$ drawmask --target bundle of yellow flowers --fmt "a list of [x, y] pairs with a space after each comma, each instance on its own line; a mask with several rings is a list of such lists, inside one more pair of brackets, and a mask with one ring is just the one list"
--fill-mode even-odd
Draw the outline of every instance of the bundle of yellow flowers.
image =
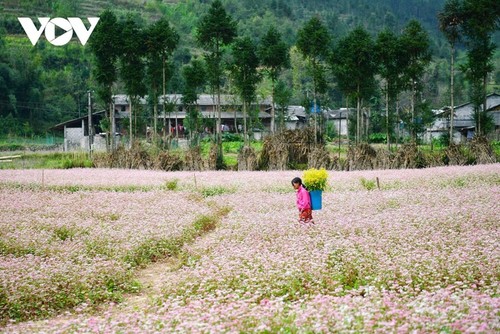
[[311, 168], [303, 172], [303, 182], [309, 191], [316, 191], [314, 190], [324, 191], [326, 187], [328, 175], [327, 171], [324, 168], [320, 169]]

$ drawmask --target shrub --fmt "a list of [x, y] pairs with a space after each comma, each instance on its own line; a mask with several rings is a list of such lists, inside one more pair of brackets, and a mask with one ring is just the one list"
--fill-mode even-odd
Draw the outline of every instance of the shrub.
[[166, 188], [169, 190], [176, 190], [178, 187], [178, 179], [174, 179], [172, 180], [166, 181]]
[[374, 190], [376, 186], [376, 182], [373, 180], [368, 180], [362, 177], [360, 180], [361, 183], [364, 188], [369, 191]]
[[203, 197], [207, 197], [221, 195], [227, 193], [234, 193], [235, 191], [234, 189], [228, 188], [221, 186], [209, 186], [202, 189], [201, 190], [201, 195], [202, 193]]
[[222, 136], [222, 141], [225, 142], [243, 142], [243, 139], [241, 135], [232, 133], [223, 133]]
[[386, 134], [382, 133], [373, 133], [369, 135], [369, 139], [370, 143], [386, 143]]
[[75, 235], [76, 235], [76, 231], [73, 229], [69, 228], [66, 226], [62, 226], [57, 228], [54, 230], [54, 236], [62, 241], [68, 240], [66, 239], [72, 240]]

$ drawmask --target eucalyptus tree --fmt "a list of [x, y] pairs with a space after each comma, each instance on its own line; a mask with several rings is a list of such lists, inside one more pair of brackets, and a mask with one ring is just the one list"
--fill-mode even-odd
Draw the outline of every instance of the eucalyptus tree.
[[217, 169], [223, 166], [222, 155], [221, 124], [221, 89], [223, 77], [223, 66], [222, 64], [225, 47], [231, 43], [237, 34], [236, 22], [232, 18], [225, 10], [220, 0], [216, 0], [212, 2], [207, 14], [202, 17], [198, 23], [197, 30], [197, 40], [200, 46], [206, 50], [205, 59], [207, 66], [207, 70], [208, 80], [213, 92], [217, 97], [216, 105], [217, 115], [216, 131], [217, 137]]
[[402, 58], [403, 62], [402, 66], [403, 72], [403, 83], [407, 89], [411, 92], [410, 109], [411, 118], [410, 127], [412, 140], [416, 140], [416, 128], [417, 126], [415, 114], [416, 108], [417, 99], [420, 95], [422, 88], [422, 78], [431, 60], [430, 41], [428, 33], [424, 30], [419, 22], [415, 20], [411, 20], [404, 28], [400, 38], [403, 52]]
[[184, 86], [182, 94], [182, 102], [186, 109], [187, 110], [186, 127], [189, 131], [192, 145], [194, 143], [198, 144], [199, 130], [202, 122], [202, 116], [196, 106], [199, 94], [203, 88], [206, 82], [206, 73], [205, 66], [202, 60], [195, 59], [183, 67], [182, 74], [184, 81]]
[[[488, 118], [485, 112], [487, 108], [487, 76], [494, 68], [492, 63], [492, 59], [496, 46], [492, 41], [492, 35], [498, 30], [500, 22], [500, 6], [496, 0], [463, 0], [462, 11], [463, 22], [462, 23], [463, 34], [465, 38], [467, 47], [467, 62], [463, 68], [467, 78], [471, 84], [471, 99], [475, 107], [475, 111], [477, 130], [478, 134], [485, 134], [488, 130], [483, 123], [487, 122]], [[481, 112], [481, 103], [483, 107]]]
[[133, 114], [134, 106], [136, 106], [139, 98], [145, 96], [146, 92], [146, 88], [144, 80], [145, 74], [145, 65], [144, 58], [146, 49], [144, 47], [144, 32], [136, 21], [129, 15], [124, 22], [120, 24], [122, 28], [122, 43], [120, 57], [120, 74], [124, 84], [126, 93], [128, 94], [130, 110], [129, 128], [129, 146], [131, 147], [133, 143], [134, 121]]
[[[167, 19], [162, 18], [148, 27], [145, 32], [145, 38], [147, 74], [148, 87], [153, 103], [153, 113], [154, 117], [153, 126], [153, 134], [155, 142], [157, 137], [158, 98], [161, 91], [163, 94], [163, 102], [165, 98], [167, 78], [166, 64], [179, 43], [179, 36], [175, 29], [172, 27]], [[168, 128], [165, 121], [166, 117], [165, 106], [163, 104], [165, 136], [168, 132], [165, 130], [170, 128], [170, 124]]]
[[271, 117], [271, 130], [274, 134], [276, 128], [275, 123], [275, 106], [276, 84], [279, 78], [279, 76], [282, 70], [290, 67], [290, 60], [289, 49], [285, 42], [283, 41], [280, 32], [273, 26], [271, 26], [264, 37], [262, 37], [258, 49], [258, 55], [265, 73], [271, 81], [272, 86]]
[[229, 65], [230, 75], [243, 104], [243, 128], [245, 145], [248, 145], [247, 112], [251, 103], [255, 100], [256, 94], [256, 87], [261, 78], [258, 69], [260, 63], [256, 51], [256, 47], [250, 37], [244, 37], [236, 40], [232, 46], [232, 60]]
[[460, 0], [447, 0], [442, 11], [438, 13], [439, 28], [443, 34], [444, 34], [450, 45], [450, 116], [449, 133], [450, 143], [454, 142], [453, 141], [454, 113], [454, 94], [455, 88], [454, 84], [455, 70], [454, 66], [455, 56], [455, 49], [456, 43], [460, 41], [461, 35], [460, 27], [463, 22], [463, 13]]
[[292, 97], [293, 93], [292, 89], [282, 80], [278, 80], [275, 87], [275, 99], [274, 101], [278, 107], [278, 113], [277, 117], [279, 126], [279, 130], [280, 132], [285, 130], [285, 113], [288, 108], [288, 106]]
[[363, 129], [362, 122], [361, 108], [363, 100], [368, 100], [372, 95], [376, 86], [374, 77], [377, 71], [375, 52], [375, 44], [372, 38], [365, 29], [361, 27], [357, 27], [338, 42], [334, 49], [331, 60], [332, 71], [337, 81], [338, 86], [343, 93], [349, 97], [353, 97], [356, 101], [356, 144], [361, 141]]
[[114, 117], [114, 110], [112, 98], [113, 94], [112, 89], [113, 85], [117, 80], [118, 73], [117, 68], [117, 63], [121, 50], [122, 40], [121, 31], [114, 13], [109, 10], [105, 10], [100, 16], [99, 24], [95, 28], [89, 40], [89, 47], [94, 56], [94, 63], [93, 72], [97, 85], [97, 95], [108, 107], [110, 111], [111, 137], [111, 149], [115, 150], [114, 139], [115, 128]]
[[391, 114], [391, 109], [397, 99], [398, 94], [401, 92], [401, 72], [400, 59], [401, 47], [399, 37], [389, 29], [385, 29], [378, 34], [375, 43], [375, 51], [376, 61], [378, 65], [378, 72], [384, 80], [385, 104], [386, 114], [385, 118], [387, 146], [390, 151], [391, 139], [391, 134], [393, 114]]
[[325, 93], [327, 89], [327, 83], [325, 75], [326, 71], [326, 67], [324, 64], [330, 53], [330, 49], [331, 37], [327, 28], [319, 18], [315, 16], [305, 23], [303, 27], [299, 29], [297, 36], [297, 40], [296, 44], [299, 51], [308, 62], [310, 66], [310, 71], [313, 82], [313, 109], [315, 116], [315, 139], [317, 142], [317, 118], [318, 110], [317, 97]]

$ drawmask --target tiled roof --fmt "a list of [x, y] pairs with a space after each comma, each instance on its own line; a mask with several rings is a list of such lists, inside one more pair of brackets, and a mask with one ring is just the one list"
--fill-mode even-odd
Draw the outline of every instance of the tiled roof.
[[[209, 94], [200, 94], [196, 104], [200, 106], [209, 106], [216, 105], [216, 97]], [[224, 94], [221, 97], [221, 105], [242, 105], [239, 99], [237, 96]], [[167, 103], [171, 103], [174, 102], [177, 106], [182, 104], [182, 94], [168, 94], [164, 96]], [[114, 95], [114, 99], [116, 105], [125, 105], [129, 103], [128, 96], [124, 94], [118, 94]], [[268, 98], [257, 101], [262, 105], [270, 105], [272, 101]], [[146, 98], [141, 98], [140, 101], [141, 104], [146, 104]], [[163, 104], [163, 96], [159, 96], [159, 104]]]

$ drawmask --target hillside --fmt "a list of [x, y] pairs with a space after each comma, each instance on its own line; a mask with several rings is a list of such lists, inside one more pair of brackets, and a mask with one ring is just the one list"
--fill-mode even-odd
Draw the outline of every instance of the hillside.
[[[71, 43], [62, 48], [53, 47], [44, 41], [43, 33], [36, 47], [31, 46], [17, 18], [22, 16], [35, 17], [82, 17], [99, 16], [105, 8], [111, 8], [120, 20], [130, 13], [143, 28], [161, 17], [166, 17], [181, 37], [174, 55], [173, 75], [168, 92], [179, 92], [183, 85], [179, 69], [201, 51], [194, 38], [196, 26], [211, 4], [211, 0], [99, 0], [81, 1], [59, 0], [0, 0], [0, 71], [0, 128], [8, 128], [17, 133], [31, 134], [44, 131], [52, 125], [79, 116], [86, 107], [85, 97], [87, 89], [93, 89], [91, 52], [77, 43]], [[398, 32], [412, 19], [418, 20], [430, 36], [433, 61], [428, 72], [429, 88], [426, 97], [436, 109], [445, 103], [449, 77], [449, 45], [437, 28], [437, 13], [441, 10], [445, 0], [375, 0], [222, 0], [224, 7], [237, 23], [238, 35], [250, 37], [258, 42], [271, 26], [276, 26], [289, 46], [295, 45], [297, 30], [313, 16], [318, 16], [326, 26], [334, 42], [343, 37], [355, 27], [361, 25], [374, 37], [386, 27]], [[465, 102], [468, 97], [462, 74], [457, 73], [457, 103]], [[496, 52], [494, 65], [497, 70], [492, 74], [492, 85], [497, 83], [500, 53]], [[298, 104], [303, 100], [303, 92], [293, 90], [291, 103]], [[334, 93], [331, 97], [333, 107], [341, 103], [340, 94]], [[283, 74], [291, 83], [292, 69]], [[459, 63], [465, 61], [462, 53], [458, 58]]]
[[[437, 30], [436, 13], [442, 8], [444, 0], [429, 1], [425, 0], [409, 0], [404, 2], [396, 0], [380, 0], [376, 1], [364, 0], [353, 1], [349, 0], [287, 0], [224, 0], [225, 7], [228, 11], [238, 22], [241, 34], [249, 33], [255, 37], [259, 37], [260, 27], [275, 23], [280, 26], [286, 35], [291, 38], [296, 29], [297, 25], [315, 15], [319, 15], [326, 23], [331, 31], [339, 35], [339, 30], [345, 30], [361, 24], [374, 34], [386, 25], [399, 30], [410, 19], [415, 18], [419, 20], [435, 39], [442, 38]], [[25, 16], [33, 17], [48, 16], [76, 16], [80, 17], [97, 16], [106, 8], [110, 8], [120, 14], [133, 12], [137, 14], [147, 21], [154, 20], [163, 15], [168, 16], [179, 30], [184, 30], [186, 25], [193, 29], [193, 18], [201, 17], [209, 5], [210, 1], [198, 0], [117, 0], [107, 1], [101, 0], [79, 1], [56, 0], [42, 1], [27, 1], [1, 0], [0, 5], [0, 12], [3, 18], [3, 23], [8, 33], [22, 33], [16, 17]]]

